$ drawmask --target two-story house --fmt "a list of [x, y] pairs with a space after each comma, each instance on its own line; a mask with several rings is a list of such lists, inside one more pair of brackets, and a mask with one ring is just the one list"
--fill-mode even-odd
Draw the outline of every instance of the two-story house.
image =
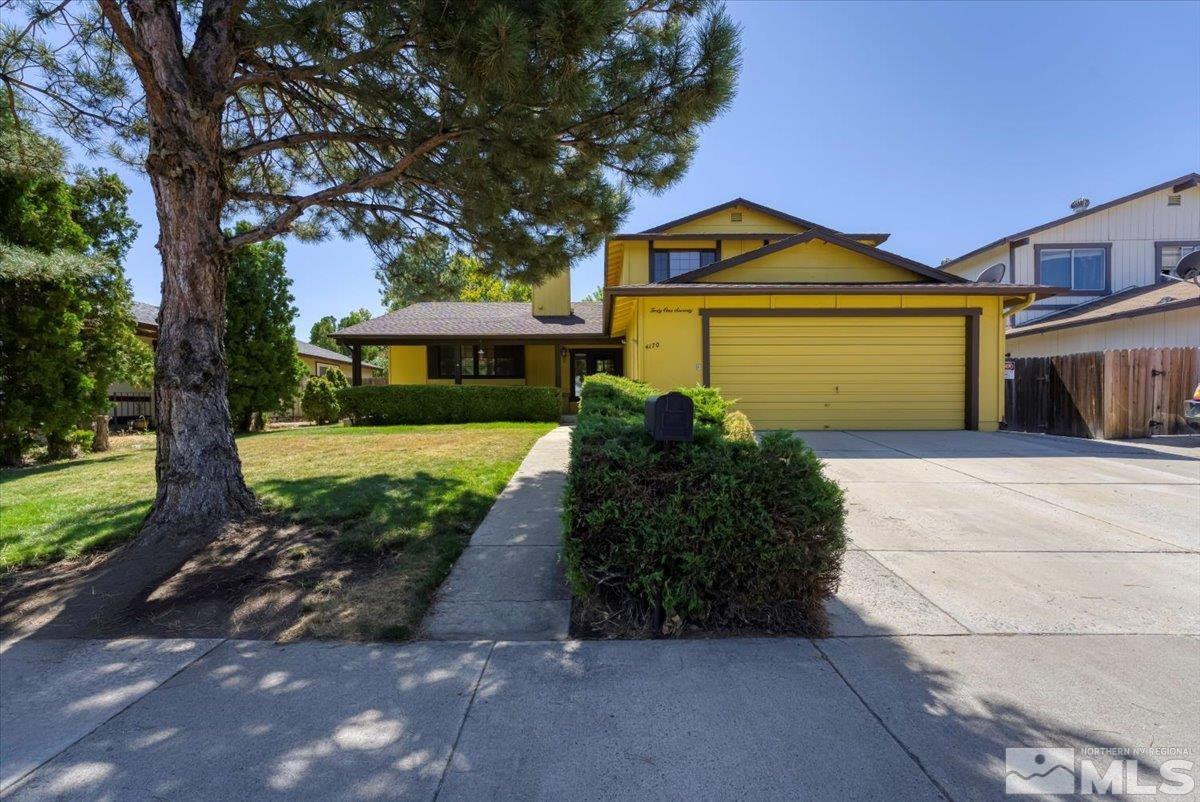
[[567, 270], [534, 289], [532, 303], [422, 302], [333, 334], [357, 355], [365, 344], [388, 345], [390, 383], [508, 383], [558, 387], [567, 407], [577, 398], [583, 376], [597, 372], [621, 374], [664, 389], [701, 384], [720, 388], [761, 429], [997, 429], [1003, 405], [1004, 320], [1012, 311], [1060, 290], [1027, 284], [975, 282], [881, 249], [884, 233], [844, 233], [740, 197], [640, 232], [615, 234], [604, 245], [604, 302], [571, 302]]
[[1172, 272], [1182, 256], [1200, 248], [1200, 174], [1191, 173], [1096, 206], [1081, 198], [1072, 204], [1069, 215], [1000, 238], [941, 265], [944, 271], [969, 279], [992, 278], [1003, 272], [1004, 283], [1054, 285], [1062, 291], [1014, 314], [1007, 334], [1008, 350], [1014, 356], [1044, 356], [1143, 347], [1200, 346], [1200, 289], [1193, 283], [1176, 279]]

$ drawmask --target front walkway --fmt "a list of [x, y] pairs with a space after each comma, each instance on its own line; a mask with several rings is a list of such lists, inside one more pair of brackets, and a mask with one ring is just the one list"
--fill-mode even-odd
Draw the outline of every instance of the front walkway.
[[423, 622], [423, 636], [436, 640], [558, 640], [569, 636], [570, 597], [559, 558], [562, 537], [561, 502], [567, 471], [571, 428], [562, 425], [539, 440], [529, 452], [455, 564]]

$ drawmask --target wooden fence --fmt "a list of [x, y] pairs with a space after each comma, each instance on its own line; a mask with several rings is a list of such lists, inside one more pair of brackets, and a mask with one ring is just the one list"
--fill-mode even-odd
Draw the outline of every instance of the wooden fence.
[[1191, 397], [1200, 377], [1200, 348], [1146, 348], [1015, 359], [1014, 378], [1006, 382], [1005, 417], [1009, 429], [1091, 438], [1114, 439], [1191, 432], [1183, 416], [1184, 402]]

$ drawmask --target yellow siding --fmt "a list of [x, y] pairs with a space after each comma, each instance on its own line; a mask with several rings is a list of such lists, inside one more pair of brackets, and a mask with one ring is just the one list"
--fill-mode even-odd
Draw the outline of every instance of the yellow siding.
[[[637, 306], [626, 327], [612, 333], [625, 337], [625, 373], [660, 388], [697, 385], [704, 379], [700, 311], [704, 308], [836, 308], [845, 309], [863, 308], [980, 307], [979, 428], [988, 432], [997, 429], [1003, 402], [1001, 375], [1003, 360], [1001, 298], [986, 296], [903, 295], [885, 296], [853, 295], [765, 295], [757, 296], [665, 296], [628, 299]], [[836, 326], [823, 336], [836, 351], [828, 355], [836, 365], [882, 361], [881, 371], [900, 365], [905, 378], [881, 372], [878, 402], [870, 409], [855, 410], [870, 418], [868, 428], [950, 425], [949, 395], [955, 395], [954, 429], [963, 427], [964, 364], [956, 377], [947, 372], [942, 379], [918, 376], [928, 367], [932, 377], [944, 376], [929, 361], [919, 342], [895, 338], [902, 336], [938, 336], [932, 331], [912, 332], [912, 321], [932, 321], [932, 328], [956, 332], [957, 344], [935, 343], [938, 348], [962, 349], [965, 339], [963, 318], [868, 318], [853, 318], [801, 318], [822, 326]], [[910, 402], [919, 419], [924, 413], [940, 413], [936, 419], [926, 415], [926, 424], [895, 411], [905, 405], [906, 391], [910, 386], [931, 384], [944, 388], [941, 398], [925, 399], [943, 407], [920, 412], [922, 402]], [[938, 359], [951, 360], [958, 357], [938, 352]], [[836, 419], [840, 425], [853, 423], [844, 417]], [[856, 321], [849, 330], [844, 320]]]
[[420, 384], [425, 383], [427, 375], [426, 347], [422, 345], [406, 346], [390, 346], [388, 350], [389, 360], [388, 380], [390, 384]]
[[927, 279], [908, 270], [838, 245], [812, 240], [807, 242], [766, 255], [708, 276], [704, 281], [727, 282], [802, 283], [860, 283], [909, 282]]
[[[800, 233], [807, 229], [798, 225], [761, 212], [744, 207], [729, 207], [724, 209], [669, 229], [669, 233], [728, 233], [740, 231], [758, 233]], [[732, 212], [741, 212], [741, 222], [736, 222], [731, 219]]]
[[555, 383], [554, 354], [555, 346], [550, 344], [531, 344], [525, 346], [525, 359], [526, 383], [532, 386], [538, 386], [553, 387]]
[[632, 284], [647, 283], [649, 279], [649, 243], [644, 241], [630, 241], [624, 243], [622, 251], [623, 261], [620, 284]]
[[532, 289], [532, 303], [534, 315], [543, 316], [563, 316], [571, 314], [570, 283], [570, 269], [564, 269], [559, 274], [548, 278]]

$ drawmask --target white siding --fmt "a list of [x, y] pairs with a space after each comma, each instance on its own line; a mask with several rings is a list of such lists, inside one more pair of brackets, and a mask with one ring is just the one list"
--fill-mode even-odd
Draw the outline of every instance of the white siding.
[[982, 271], [998, 263], [1006, 265], [1005, 280], [1012, 284], [1011, 271], [1008, 267], [1009, 257], [1009, 245], [1005, 242], [998, 245], [948, 268], [946, 272], [973, 280], [976, 280]]
[[[1182, 191], [1182, 203], [1178, 206], [1168, 206], [1169, 188], [1069, 221], [1031, 235], [1029, 243], [1016, 249], [1015, 275], [1010, 278], [1017, 283], [1035, 283], [1034, 246], [1061, 243], [1112, 243], [1111, 292], [1156, 283], [1156, 242], [1185, 240], [1200, 241], [1200, 186]], [[1018, 313], [1015, 322], [1019, 324], [1032, 321], [1061, 308], [1095, 299], [1098, 295], [1079, 295], [1050, 298], [1037, 303], [1038, 308]]]
[[1149, 347], [1200, 347], [1200, 306], [1187, 309], [1058, 330], [1006, 340], [1006, 352], [1014, 357], [1037, 356], [1051, 356], [1107, 350]]

